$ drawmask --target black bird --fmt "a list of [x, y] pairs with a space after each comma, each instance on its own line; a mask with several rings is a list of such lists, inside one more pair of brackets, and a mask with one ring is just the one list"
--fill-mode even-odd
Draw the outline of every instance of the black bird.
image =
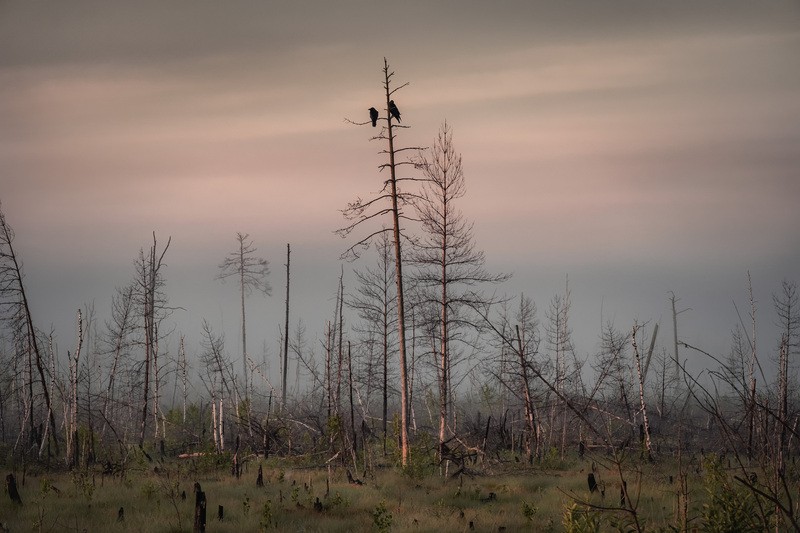
[[401, 121], [401, 118], [399, 110], [392, 99], [389, 102], [389, 111], [394, 118], [399, 122]]
[[370, 109], [369, 107], [370, 118], [372, 122], [372, 126], [376, 128], [377, 121], [379, 116], [379, 112], [373, 107], [371, 107]]

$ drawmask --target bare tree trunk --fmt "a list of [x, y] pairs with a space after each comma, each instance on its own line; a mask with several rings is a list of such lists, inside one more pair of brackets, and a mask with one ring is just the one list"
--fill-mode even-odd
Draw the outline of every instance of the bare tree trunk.
[[523, 395], [525, 402], [525, 413], [529, 434], [530, 435], [526, 442], [526, 449], [529, 463], [533, 464], [534, 452], [531, 445], [530, 440], [534, 439], [537, 452], [538, 452], [538, 446], [539, 436], [536, 427], [536, 422], [534, 416], [534, 407], [530, 392], [530, 384], [527, 369], [527, 363], [524, 356], [524, 345], [519, 326], [517, 324], [516, 329], [518, 349], [518, 356], [520, 360], [521, 372], [524, 390]]
[[355, 455], [357, 448], [357, 439], [355, 419], [353, 388], [353, 372], [352, 367], [351, 344], [348, 340], [347, 348], [348, 370], [349, 396], [352, 445], [354, 468], [357, 466], [355, 460]]
[[680, 364], [678, 347], [677, 324], [677, 313], [675, 304], [677, 300], [673, 292], [670, 299], [672, 308], [673, 324], [673, 333], [674, 355], [674, 378], [678, 379], [679, 372], [679, 368]]
[[220, 452], [224, 452], [225, 448], [224, 416], [224, 407], [223, 400], [224, 394], [222, 391], [220, 394], [218, 411], [219, 423], [218, 421], [219, 439], [219, 444]]
[[154, 443], [158, 441], [160, 432], [159, 427], [160, 395], [160, 375], [158, 359], [159, 352], [158, 339], [158, 328], [155, 319], [153, 324], [154, 338], [152, 354], [153, 366], [152, 372], [153, 376], [153, 406], [154, 428]]
[[[56, 374], [55, 361], [55, 356], [53, 344], [53, 335], [52, 332], [49, 336], [49, 341], [48, 350], [50, 358], [51, 370], [50, 390], [55, 390], [55, 378]], [[45, 425], [44, 432], [40, 445], [38, 455], [41, 460], [42, 456], [47, 443], [49, 442], [49, 431], [50, 425], [49, 423]], [[47, 419], [49, 419], [52, 413], [49, 407], [48, 410]]]
[[384, 57], [384, 68], [389, 154], [390, 161], [389, 163], [392, 205], [393, 235], [395, 251], [395, 261], [397, 297], [400, 377], [401, 409], [400, 433], [401, 455], [401, 463], [404, 468], [407, 466], [409, 457], [408, 421], [408, 384], [406, 354], [405, 312], [403, 282], [401, 243], [396, 169], [392, 115], [388, 110], [393, 106], [391, 98], [393, 93], [390, 89], [390, 73], [387, 61]]
[[341, 419], [341, 393], [343, 362], [343, 321], [344, 323], [343, 310], [344, 295], [343, 278], [344, 272], [342, 267], [339, 283], [337, 302], [338, 304], [338, 338], [337, 361], [337, 373], [336, 396], [336, 415]]
[[757, 359], [756, 344], [756, 312], [755, 301], [753, 295], [750, 273], [748, 270], [748, 289], [751, 311], [752, 330], [751, 345], [751, 357], [749, 365], [749, 394], [748, 417], [748, 459], [752, 461], [753, 455], [753, 445], [755, 426], [756, 396], [756, 388], [755, 367]]
[[245, 399], [247, 402], [248, 396], [248, 374], [247, 361], [246, 326], [245, 292], [245, 272], [244, 249], [244, 240], [240, 240], [239, 262], [240, 266], [240, 285], [241, 305], [242, 327], [242, 350], [243, 382], [245, 393]]
[[[389, 341], [389, 321], [388, 296], [384, 293], [383, 304], [383, 342], [382, 346], [383, 362], [383, 374], [382, 393], [383, 391], [382, 416], [383, 446], [384, 456], [387, 452], [387, 437], [388, 415], [388, 363]], [[384, 276], [384, 290], [386, 290], [388, 277], [385, 271]], [[383, 261], [384, 268], [388, 267], [388, 261]], [[384, 248], [381, 253], [386, 253]]]
[[640, 402], [640, 407], [642, 412], [645, 443], [648, 461], [653, 461], [649, 423], [644, 395], [644, 377], [642, 371], [641, 359], [636, 339], [636, 336], [638, 332], [638, 325], [634, 325], [632, 333], [632, 344], [636, 365], [636, 370], [638, 378]]
[[142, 403], [142, 413], [139, 444], [139, 448], [143, 448], [146, 429], [148, 410], [149, 390], [152, 359], [154, 313], [155, 273], [155, 235], [154, 238], [154, 244], [151, 248], [146, 260], [142, 254], [142, 277], [141, 282], [143, 286], [143, 300], [144, 306], [143, 313], [145, 334], [144, 391]]
[[219, 454], [220, 450], [218, 435], [219, 434], [218, 427], [218, 421], [216, 409], [216, 400], [215, 395], [212, 394], [211, 399], [211, 405], [212, 427], [212, 436], [214, 444], [214, 450]]
[[325, 348], [326, 352], [326, 384], [325, 382], [327, 399], [327, 418], [330, 419], [333, 412], [332, 381], [331, 367], [332, 359], [332, 330], [330, 322], [327, 322], [326, 327], [326, 344]]
[[[444, 457], [444, 445], [446, 437], [446, 424], [448, 409], [449, 375], [448, 328], [449, 322], [448, 318], [447, 267], [447, 245], [448, 231], [442, 231], [441, 236], [441, 281], [440, 322], [440, 376], [440, 409], [439, 432], [439, 454], [440, 462]], [[442, 228], [447, 228], [447, 199], [445, 195], [442, 208]]]
[[282, 405], [285, 409], [286, 404], [287, 386], [288, 356], [289, 340], [289, 318], [290, 306], [289, 302], [290, 288], [290, 244], [287, 242], [286, 284], [285, 322], [283, 357], [282, 395]]
[[160, 269], [163, 265], [163, 260], [171, 242], [170, 238], [159, 256], [157, 253], [157, 239], [154, 231], [152, 245], [146, 257], [144, 251], [140, 251], [138, 281], [142, 295], [143, 317], [145, 352], [142, 410], [139, 440], [139, 447], [143, 449], [146, 432], [148, 410], [149, 392], [151, 376], [157, 377], [157, 373], [153, 368], [157, 361], [157, 348], [158, 337], [156, 310], [161, 307], [156, 305], [158, 294]]
[[184, 337], [182, 334], [180, 340], [179, 352], [180, 368], [182, 380], [183, 399], [182, 412], [182, 421], [185, 425], [186, 419], [187, 400], [188, 392], [187, 365], [185, 348]]

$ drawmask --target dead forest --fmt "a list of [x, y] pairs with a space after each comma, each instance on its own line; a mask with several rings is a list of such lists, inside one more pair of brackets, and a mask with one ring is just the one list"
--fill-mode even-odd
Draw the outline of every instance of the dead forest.
[[[681, 294], [666, 294], [673, 315], [661, 323], [604, 324], [594, 353], [579, 353], [572, 345], [570, 282], [547, 302], [502, 293], [507, 274], [490, 270], [459, 201], [468, 191], [451, 124], [445, 122], [426, 148], [402, 144], [410, 120], [400, 114], [403, 88], [385, 61], [378, 117], [348, 118], [349, 124], [369, 133], [369, 145], [353, 147], [354, 153], [379, 147], [382, 159], [374, 186], [354, 193], [354, 200], [342, 209], [342, 236], [342, 268], [326, 322], [300, 327], [290, 296], [304, 289], [292, 276], [291, 244], [282, 258], [261, 258], [255, 238], [242, 231], [231, 240], [231, 253], [220, 260], [217, 282], [224, 278], [241, 303], [239, 354], [227, 347], [225, 338], [206, 320], [199, 326], [200, 338], [188, 339], [170, 320], [182, 310], [169, 300], [170, 276], [181, 274], [166, 269], [172, 240], [154, 232], [135, 255], [129, 283], [117, 289], [108, 316], [100, 316], [90, 304], [75, 312], [73, 332], [58, 332], [62, 346], [31, 311], [23, 262], [11, 221], [0, 211], [0, 456], [9, 470], [35, 464], [55, 472], [95, 468], [110, 473], [124, 472], [142, 454], [149, 461], [206, 455], [219, 455], [238, 478], [248, 461], [279, 456], [321, 467], [334, 464], [361, 478], [387, 465], [449, 477], [476, 472], [492, 464], [517, 463], [545, 469], [569, 457], [591, 454], [613, 463], [624, 455], [650, 463], [675, 462], [675, 483], [684, 484], [697, 454], [715, 454], [741, 487], [759, 498], [765, 519], [775, 514], [797, 528], [796, 495], [800, 413], [795, 359], [800, 352], [800, 316], [796, 281], [782, 281], [771, 296], [754, 295], [747, 272], [728, 353], [712, 353], [681, 335]], [[249, 299], [268, 295], [286, 311], [274, 344], [281, 346], [279, 371], [269, 372], [247, 341], [256, 321], [246, 313]], [[763, 305], [778, 317], [781, 338], [761, 339], [758, 324]], [[700, 373], [687, 368], [686, 360], [699, 353], [716, 363]]]

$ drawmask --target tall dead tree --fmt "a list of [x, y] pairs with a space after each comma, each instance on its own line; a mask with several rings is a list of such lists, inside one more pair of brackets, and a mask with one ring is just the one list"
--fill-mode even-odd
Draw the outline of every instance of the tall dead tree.
[[228, 278], [235, 278], [239, 285], [241, 300], [242, 332], [242, 355], [243, 383], [245, 394], [245, 401], [249, 402], [248, 359], [246, 337], [246, 318], [245, 297], [255, 291], [259, 292], [268, 297], [271, 293], [271, 287], [267, 279], [269, 272], [269, 264], [266, 259], [255, 256], [257, 250], [254, 246], [252, 241], [248, 241], [250, 235], [239, 232], [236, 236], [238, 249], [230, 253], [219, 266], [220, 272], [216, 279], [224, 280]]
[[[7, 222], [0, 203], [0, 318], [20, 321], [20, 332], [24, 338], [28, 356], [30, 403], [30, 422], [31, 435], [37, 434], [37, 423], [34, 415], [33, 396], [34, 387], [33, 366], [35, 365], [39, 379], [39, 385], [44, 398], [50, 426], [49, 433], [52, 437], [55, 453], [59, 455], [58, 440], [56, 434], [56, 426], [50, 392], [45, 377], [44, 364], [23, 281], [22, 265], [13, 247], [14, 231]], [[39, 457], [44, 452], [46, 442], [42, 440], [39, 444]]]
[[423, 235], [415, 245], [411, 254], [413, 265], [417, 267], [414, 278], [423, 296], [423, 302], [435, 309], [431, 314], [436, 317], [436, 324], [431, 328], [438, 343], [439, 413], [439, 453], [442, 458], [444, 444], [447, 439], [447, 421], [450, 408], [450, 392], [453, 385], [452, 376], [457, 343], [464, 340], [465, 331], [478, 322], [466, 316], [473, 307], [486, 305], [487, 299], [480, 291], [482, 285], [503, 282], [508, 276], [490, 274], [485, 268], [485, 255], [475, 247], [473, 226], [457, 207], [457, 202], [466, 195], [466, 183], [462, 166], [462, 158], [453, 145], [452, 128], [445, 121], [430, 149], [419, 153], [416, 164], [423, 174], [422, 190], [415, 204], [417, 216], [422, 225]]
[[[403, 258], [401, 238], [403, 234], [400, 223], [407, 218], [402, 209], [409, 202], [409, 197], [400, 191], [399, 183], [413, 178], [398, 177], [398, 167], [412, 162], [399, 160], [398, 154], [405, 151], [419, 149], [414, 147], [395, 148], [396, 129], [408, 127], [399, 124], [400, 114], [393, 98], [396, 92], [408, 85], [408, 83], [392, 88], [394, 72], [390, 70], [388, 62], [384, 57], [383, 78], [383, 85], [386, 102], [385, 115], [379, 120], [386, 121], [380, 133], [372, 139], [387, 141], [388, 148], [380, 152], [388, 157], [388, 162], [379, 165], [380, 170], [389, 169], [389, 177], [376, 197], [366, 201], [359, 198], [352, 202], [342, 211], [349, 224], [336, 232], [344, 238], [362, 224], [382, 216], [391, 216], [392, 224], [391, 230], [394, 243], [395, 261], [395, 277], [397, 297], [398, 335], [400, 379], [400, 428], [401, 462], [403, 467], [407, 466], [409, 454], [408, 426], [409, 422], [409, 398], [407, 368], [405, 318], [405, 305], [403, 283]], [[366, 247], [374, 236], [387, 231], [387, 227], [373, 232], [350, 247], [342, 256], [347, 257], [358, 256], [358, 250]], [[366, 121], [353, 124], [366, 125], [372, 121]]]
[[158, 254], [158, 245], [155, 233], [153, 231], [153, 243], [147, 253], [141, 248], [136, 265], [136, 302], [141, 311], [145, 356], [143, 367], [144, 371], [142, 410], [139, 440], [139, 446], [143, 447], [146, 433], [148, 413], [148, 404], [150, 397], [150, 381], [154, 379], [154, 415], [158, 413], [158, 341], [159, 337], [158, 328], [166, 313], [166, 299], [162, 290], [164, 283], [162, 269], [165, 265], [164, 258], [171, 242], [171, 236], [168, 240], [162, 251]]

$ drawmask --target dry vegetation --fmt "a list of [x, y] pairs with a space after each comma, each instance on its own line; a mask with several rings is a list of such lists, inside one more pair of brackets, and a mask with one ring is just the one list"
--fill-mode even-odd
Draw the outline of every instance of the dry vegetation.
[[[79, 472], [49, 473], [37, 468], [19, 475], [22, 506], [5, 499], [0, 504], [0, 522], [10, 531], [139, 531], [143, 532], [192, 531], [194, 511], [194, 481], [199, 482], [207, 497], [208, 531], [470, 531], [540, 531], [587, 530], [581, 513], [594, 506], [618, 507], [620, 486], [616, 469], [609, 461], [604, 467], [587, 457], [558, 464], [552, 468], [528, 467], [514, 461], [483, 468], [478, 465], [468, 473], [450, 479], [431, 474], [412, 476], [393, 467], [379, 468], [363, 479], [363, 485], [349, 483], [343, 466], [328, 469], [295, 465], [286, 460], [247, 460], [241, 479], [231, 476], [226, 464], [217, 466], [230, 457], [164, 461], [154, 466], [143, 457], [123, 475], [106, 475], [98, 468]], [[678, 521], [678, 485], [669, 483], [668, 467], [634, 460], [626, 466], [627, 486], [646, 531], [664, 530]], [[692, 510], [696, 524], [700, 525], [708, 475], [702, 468], [691, 476]], [[590, 513], [603, 529], [631, 522], [628, 514], [617, 510]], [[594, 462], [596, 479], [606, 494], [588, 491], [587, 475]], [[256, 487], [257, 465], [264, 466], [264, 487]], [[223, 506], [224, 520], [218, 521], [218, 506]], [[119, 509], [124, 507], [124, 520], [118, 520]], [[573, 521], [566, 520], [572, 508]]]

